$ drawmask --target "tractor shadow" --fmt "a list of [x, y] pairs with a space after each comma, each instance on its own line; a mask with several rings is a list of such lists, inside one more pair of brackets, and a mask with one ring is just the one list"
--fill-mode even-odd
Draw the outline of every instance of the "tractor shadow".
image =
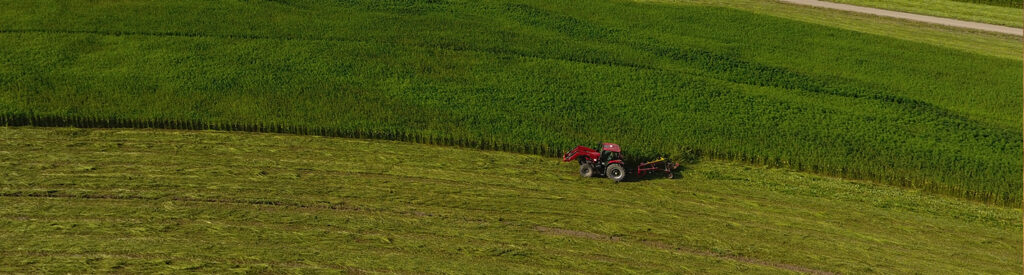
[[612, 183], [628, 183], [643, 182], [657, 180], [678, 180], [682, 178], [682, 173], [688, 168], [683, 164], [671, 169], [671, 172], [657, 171], [653, 171], [649, 172], [645, 175], [641, 176], [637, 174], [637, 171], [632, 171], [621, 181], [617, 182], [607, 176], [603, 173], [592, 175], [590, 178], [597, 180], [601, 180], [608, 181]]

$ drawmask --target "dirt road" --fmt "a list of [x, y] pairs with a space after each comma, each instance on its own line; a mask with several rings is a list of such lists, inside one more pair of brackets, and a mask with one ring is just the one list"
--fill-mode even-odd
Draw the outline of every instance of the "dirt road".
[[1024, 29], [981, 23], [931, 16], [893, 11], [852, 5], [813, 0], [778, 0], [782, 2], [803, 5], [832, 9], [862, 13], [908, 20], [955, 27], [1001, 33], [1019, 36], [1024, 36]]

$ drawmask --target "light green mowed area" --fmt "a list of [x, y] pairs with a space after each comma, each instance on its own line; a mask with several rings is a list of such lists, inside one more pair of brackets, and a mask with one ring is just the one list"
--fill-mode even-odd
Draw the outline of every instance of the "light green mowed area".
[[1018, 27], [1024, 26], [1024, 17], [1022, 17], [1022, 7], [1020, 1], [971, 1], [949, 0], [827, 0], [827, 1], [899, 11], [949, 18], [1007, 26]]
[[706, 161], [687, 167], [676, 180], [659, 179], [615, 184], [606, 179], [580, 179], [575, 166], [546, 157], [395, 142], [271, 134], [153, 130], [97, 130], [62, 128], [0, 128], [0, 240], [0, 272], [43, 272], [263, 271], [274, 272], [339, 270], [351, 272], [552, 272], [569, 270], [592, 273], [768, 273], [791, 272], [886, 273], [1016, 273], [1022, 264], [1021, 209], [1004, 208], [885, 186], [727, 162]]
[[[850, 12], [845, 12], [773, 1], [747, 0], [637, 0], [641, 2], [653, 2], [679, 4], [694, 4], [724, 7], [831, 27], [878, 35], [950, 48], [979, 54], [1017, 60], [1021, 60], [1022, 45], [1020, 36], [1015, 36], [943, 26], [931, 24]], [[995, 9], [1005, 9], [996, 6]], [[890, 4], [895, 2], [885, 2]]]

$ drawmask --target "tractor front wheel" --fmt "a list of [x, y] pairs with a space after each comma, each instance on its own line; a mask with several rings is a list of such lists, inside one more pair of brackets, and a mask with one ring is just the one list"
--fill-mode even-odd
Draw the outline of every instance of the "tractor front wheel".
[[579, 170], [581, 178], [582, 177], [592, 177], [594, 174], [594, 168], [591, 164], [587, 163], [582, 163]]
[[607, 177], [616, 181], [619, 182], [623, 181], [626, 177], [626, 172], [621, 164], [616, 163], [608, 166], [606, 173]]

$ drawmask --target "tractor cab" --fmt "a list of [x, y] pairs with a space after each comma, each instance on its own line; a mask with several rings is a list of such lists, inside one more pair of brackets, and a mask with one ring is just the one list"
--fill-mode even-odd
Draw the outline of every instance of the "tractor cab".
[[598, 161], [605, 165], [610, 161], [615, 160], [620, 160], [622, 159], [620, 147], [616, 144], [610, 143], [602, 143], [601, 148], [600, 155]]

